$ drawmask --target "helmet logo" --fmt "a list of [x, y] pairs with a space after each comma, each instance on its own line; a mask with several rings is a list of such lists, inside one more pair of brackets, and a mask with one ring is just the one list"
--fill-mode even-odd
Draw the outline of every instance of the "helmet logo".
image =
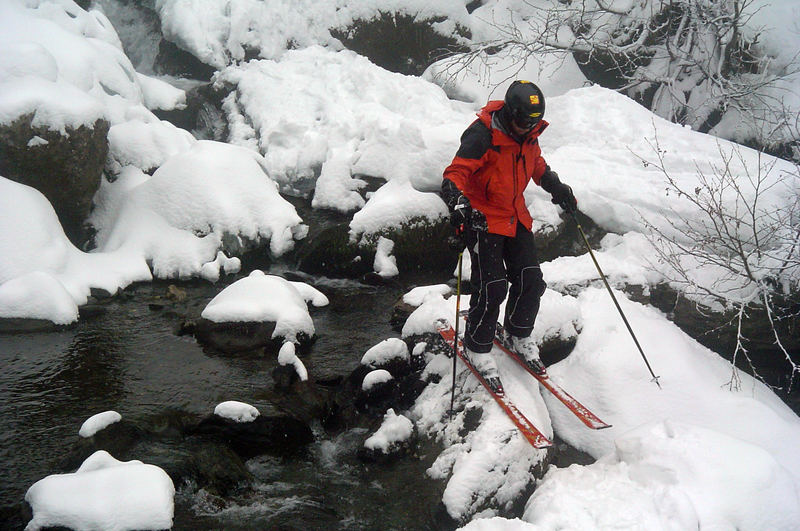
[[537, 105], [540, 103], [539, 98], [539, 96], [534, 94], [535, 95], [530, 95], [530, 103], [533, 105]]

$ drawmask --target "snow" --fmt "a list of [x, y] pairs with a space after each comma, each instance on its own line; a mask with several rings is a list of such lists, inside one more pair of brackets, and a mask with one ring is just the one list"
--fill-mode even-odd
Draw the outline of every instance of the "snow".
[[[800, 505], [792, 475], [764, 449], [713, 430], [679, 422], [664, 421], [631, 430], [618, 439], [615, 449], [593, 464], [583, 467], [574, 465], [566, 469], [552, 469], [529, 501], [522, 519], [539, 528], [605, 529], [613, 527], [651, 529], [793, 529], [800, 517]], [[748, 507], [760, 507], [757, 512]]]
[[[495, 349], [494, 353], [508, 396], [527, 417], [548, 436], [555, 432], [561, 439], [598, 459], [596, 463], [583, 467], [574, 464], [567, 470], [552, 469], [538, 486], [522, 519], [540, 527], [519, 525], [520, 529], [690, 528], [712, 526], [754, 529], [791, 529], [800, 508], [800, 449], [791, 442], [800, 439], [800, 420], [770, 389], [743, 373], [740, 391], [728, 389], [732, 369], [728, 363], [683, 333], [656, 310], [628, 300], [622, 292], [616, 294], [663, 388], [658, 389], [605, 289], [589, 287], [576, 298], [547, 290], [542, 302], [542, 319], [537, 320], [533, 335], [539, 341], [552, 334], [579, 335], [571, 356], [549, 368], [552, 379], [613, 427], [599, 431], [589, 430], [550, 393], [538, 390], [535, 380]], [[519, 459], [530, 469], [542, 458], [516, 432], [513, 426], [461, 363], [458, 367], [455, 418], [448, 420], [451, 360], [439, 353], [428, 364], [425, 377], [437, 372], [443, 380], [427, 387], [411, 412], [420, 430], [445, 442], [447, 447], [428, 472], [433, 479], [448, 479], [443, 501], [452, 518], [460, 518], [473, 512], [483, 501], [494, 499], [500, 506], [520, 483]], [[415, 321], [430, 323], [437, 318], [453, 319], [455, 299], [429, 296], [411, 316], [403, 334], [416, 331]], [[464, 438], [457, 434], [467, 410], [482, 408], [481, 424]], [[469, 529], [505, 529], [509, 521], [497, 518], [465, 527]], [[505, 455], [508, 446], [514, 445], [515, 456]], [[477, 516], [488, 518], [496, 515], [490, 510]], [[760, 507], [774, 507], [766, 515]]]
[[448, 295], [452, 292], [452, 288], [446, 284], [438, 284], [440, 285], [428, 286], [420, 286], [413, 288], [403, 296], [403, 302], [412, 306], [420, 306], [426, 299], [429, 295], [434, 297], [435, 293], [444, 297]]
[[73, 246], [66, 237], [51, 205], [41, 193], [30, 187], [0, 177], [0, 246], [0, 315], [11, 317], [47, 319], [57, 324], [67, 324], [78, 319], [77, 306], [86, 303], [91, 287], [98, 287], [112, 293], [134, 281], [152, 279], [145, 263], [133, 260], [125, 253], [100, 254], [84, 253]]
[[[546, 102], [551, 97], [562, 95], [572, 89], [581, 87], [589, 84], [572, 56], [563, 52], [531, 57], [523, 64], [517, 64], [515, 56], [508, 49], [490, 56], [482, 54], [478, 60], [470, 63], [467, 68], [463, 68], [464, 55], [456, 54], [450, 58], [442, 59], [427, 68], [422, 77], [442, 87], [450, 97], [482, 105], [488, 100], [501, 100], [511, 83], [516, 79], [524, 79], [534, 81], [546, 96]], [[504, 72], [504, 76], [498, 76], [497, 72]], [[473, 37], [479, 40], [480, 34]]]
[[217, 405], [214, 410], [215, 415], [241, 423], [251, 422], [257, 418], [260, 414], [257, 408], [249, 404], [237, 401], [226, 401]]
[[[342, 45], [330, 34], [330, 29], [346, 27], [357, 19], [369, 20], [379, 15], [381, 11], [406, 14], [422, 20], [443, 15], [453, 22], [468, 24], [463, 2], [459, 0], [441, 0], [434, 2], [419, 0], [362, 0], [358, 2], [343, 0], [320, 2], [309, 0], [262, 2], [255, 0], [240, 0], [234, 4], [221, 0], [202, 0], [202, 2], [157, 0], [156, 6], [165, 36], [180, 47], [190, 51], [202, 61], [219, 69], [244, 59], [246, 48], [257, 50], [261, 58], [274, 59], [286, 53], [287, 43], [293, 43], [298, 49], [320, 44], [337, 47]], [[451, 23], [439, 25], [443, 28], [453, 28]]]
[[237, 234], [246, 239], [257, 241], [262, 238], [270, 241], [270, 250], [278, 256], [293, 248], [294, 237], [304, 237], [304, 226], [292, 205], [279, 196], [277, 189], [264, 173], [258, 155], [249, 150], [214, 141], [197, 141], [186, 151], [171, 157], [158, 168], [151, 178], [129, 191], [110, 229], [99, 218], [95, 218], [98, 228], [97, 242], [101, 250], [132, 248], [150, 260], [155, 276], [177, 275], [183, 277], [196, 275], [203, 264], [214, 259], [225, 234]]
[[398, 275], [399, 273], [395, 257], [391, 254], [394, 248], [394, 241], [384, 237], [379, 237], [377, 244], [373, 268], [376, 273], [383, 278], [390, 278]]
[[363, 379], [361, 389], [366, 392], [367, 392], [377, 385], [391, 381], [393, 378], [389, 371], [382, 369], [377, 369], [369, 372]]
[[307, 303], [310, 299], [315, 306], [323, 306], [328, 304], [327, 298], [312, 287], [302, 282], [292, 282], [273, 275], [267, 275], [259, 270], [254, 270], [250, 275], [231, 284], [212, 299], [201, 313], [201, 317], [214, 322], [257, 322], [272, 321], [276, 323], [272, 337], [283, 337], [293, 342], [301, 332], [313, 337], [315, 331], [313, 321], [309, 313]]
[[[388, 72], [350, 51], [335, 51], [313, 46], [305, 49], [287, 51], [279, 60], [259, 60], [229, 67], [215, 75], [215, 86], [230, 86], [236, 89], [226, 98], [223, 107], [231, 124], [230, 142], [260, 151], [265, 157], [269, 174], [288, 191], [301, 192], [315, 181], [312, 205], [316, 208], [331, 208], [346, 212], [360, 209], [365, 203], [358, 191], [365, 183], [356, 175], [367, 175], [401, 182], [395, 185], [403, 189], [402, 195], [395, 189], [372, 197], [379, 209], [388, 205], [386, 196], [406, 199], [402, 205], [388, 204], [392, 223], [401, 222], [406, 212], [427, 217], [437, 217], [447, 209], [429, 194], [411, 194], [413, 188], [425, 191], [438, 190], [442, 168], [451, 160], [460, 132], [471, 120], [467, 113], [475, 107], [449, 100], [440, 88], [419, 78]], [[360, 221], [355, 217], [351, 228], [356, 233], [377, 231], [378, 220]]]
[[49, 274], [41, 271], [35, 271], [12, 279], [0, 284], [0, 318], [23, 318], [48, 320], [57, 325], [66, 325], [78, 320], [78, 307], [70, 294], [58, 280]]
[[281, 347], [278, 356], [278, 361], [281, 366], [292, 365], [301, 381], [308, 381], [308, 372], [305, 366], [296, 354], [295, 344], [290, 341], [286, 341]]
[[393, 360], [398, 359], [402, 361], [409, 361], [409, 353], [407, 345], [402, 339], [396, 338], [388, 338], [367, 350], [362, 357], [361, 364], [367, 366], [375, 368], [385, 364]]
[[33, 508], [33, 518], [25, 528], [30, 531], [56, 526], [62, 526], [74, 529], [101, 529], [117, 531], [140, 529], [165, 529], [172, 528], [174, 487], [170, 478], [161, 468], [138, 461], [120, 462], [103, 450], [93, 453], [75, 473], [46, 476], [28, 489], [25, 499]]
[[82, 425], [79, 431], [79, 436], [86, 438], [90, 437], [114, 423], [119, 422], [123, 417], [115, 411], [106, 411], [94, 415], [86, 420]]
[[389, 453], [390, 449], [400, 443], [409, 439], [413, 432], [413, 423], [405, 416], [396, 414], [393, 409], [388, 409], [385, 415], [382, 423], [379, 429], [365, 441], [364, 446], [369, 449], [374, 450], [380, 450], [384, 453]]

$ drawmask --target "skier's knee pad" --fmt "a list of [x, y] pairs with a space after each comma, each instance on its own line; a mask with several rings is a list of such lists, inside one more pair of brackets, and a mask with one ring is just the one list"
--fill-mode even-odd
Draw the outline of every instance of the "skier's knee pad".
[[504, 279], [499, 279], [488, 282], [485, 287], [487, 304], [490, 306], [499, 306], [505, 298], [508, 290], [508, 282]]
[[535, 294], [537, 298], [541, 298], [546, 289], [547, 285], [543, 278], [540, 266], [536, 266], [534, 267], [526, 267], [521, 274], [523, 286], [529, 286], [530, 292]]

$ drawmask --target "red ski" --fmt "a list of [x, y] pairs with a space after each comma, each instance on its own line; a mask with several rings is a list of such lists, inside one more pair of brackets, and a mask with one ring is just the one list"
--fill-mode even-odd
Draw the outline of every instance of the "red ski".
[[[459, 339], [456, 351], [459, 357], [491, 395], [530, 444], [537, 449], [546, 448], [552, 446], [552, 442], [545, 437], [516, 407], [508, 398], [501, 385], [495, 387], [491, 386], [471, 364], [463, 352], [463, 346]], [[448, 324], [439, 322], [438, 331], [452, 349], [455, 341], [455, 330]]]
[[529, 362], [522, 356], [515, 352], [511, 346], [504, 339], [507, 337], [501, 324], [497, 323], [496, 333], [494, 343], [498, 347], [524, 368], [533, 376], [549, 391], [558, 399], [588, 427], [594, 429], [602, 429], [612, 427], [600, 419], [557, 384], [551, 380], [544, 365], [540, 362]]

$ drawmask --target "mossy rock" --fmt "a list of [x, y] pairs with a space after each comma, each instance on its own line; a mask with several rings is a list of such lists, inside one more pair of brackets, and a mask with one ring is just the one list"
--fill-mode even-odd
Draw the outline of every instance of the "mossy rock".
[[298, 268], [303, 272], [331, 277], [360, 278], [372, 272], [378, 239], [382, 236], [395, 242], [392, 254], [395, 258], [401, 275], [414, 272], [448, 273], [452, 271], [457, 258], [457, 252], [449, 247], [448, 243], [453, 231], [445, 219], [435, 222], [424, 219], [414, 219], [395, 229], [388, 229], [359, 240], [351, 239], [348, 225], [341, 224], [325, 229], [304, 245], [298, 252]]
[[346, 48], [367, 57], [374, 63], [388, 70], [408, 75], [419, 75], [446, 50], [451, 52], [455, 50], [467, 51], [464, 47], [459, 46], [457, 36], [469, 36], [469, 31], [457, 25], [455, 35], [446, 36], [433, 30], [433, 23], [445, 21], [444, 17], [437, 17], [424, 20], [411, 15], [382, 12], [370, 20], [356, 20], [349, 27], [331, 30], [331, 34], [342, 42]]
[[84, 223], [90, 212], [93, 196], [99, 187], [108, 149], [107, 135], [111, 124], [103, 119], [98, 120], [90, 127], [83, 125], [77, 128], [65, 127], [65, 135], [59, 131], [32, 125], [34, 114], [30, 113], [20, 117], [9, 124], [0, 124], [0, 175], [39, 190], [51, 203], [68, 238], [77, 246], [81, 247], [86, 239]]

